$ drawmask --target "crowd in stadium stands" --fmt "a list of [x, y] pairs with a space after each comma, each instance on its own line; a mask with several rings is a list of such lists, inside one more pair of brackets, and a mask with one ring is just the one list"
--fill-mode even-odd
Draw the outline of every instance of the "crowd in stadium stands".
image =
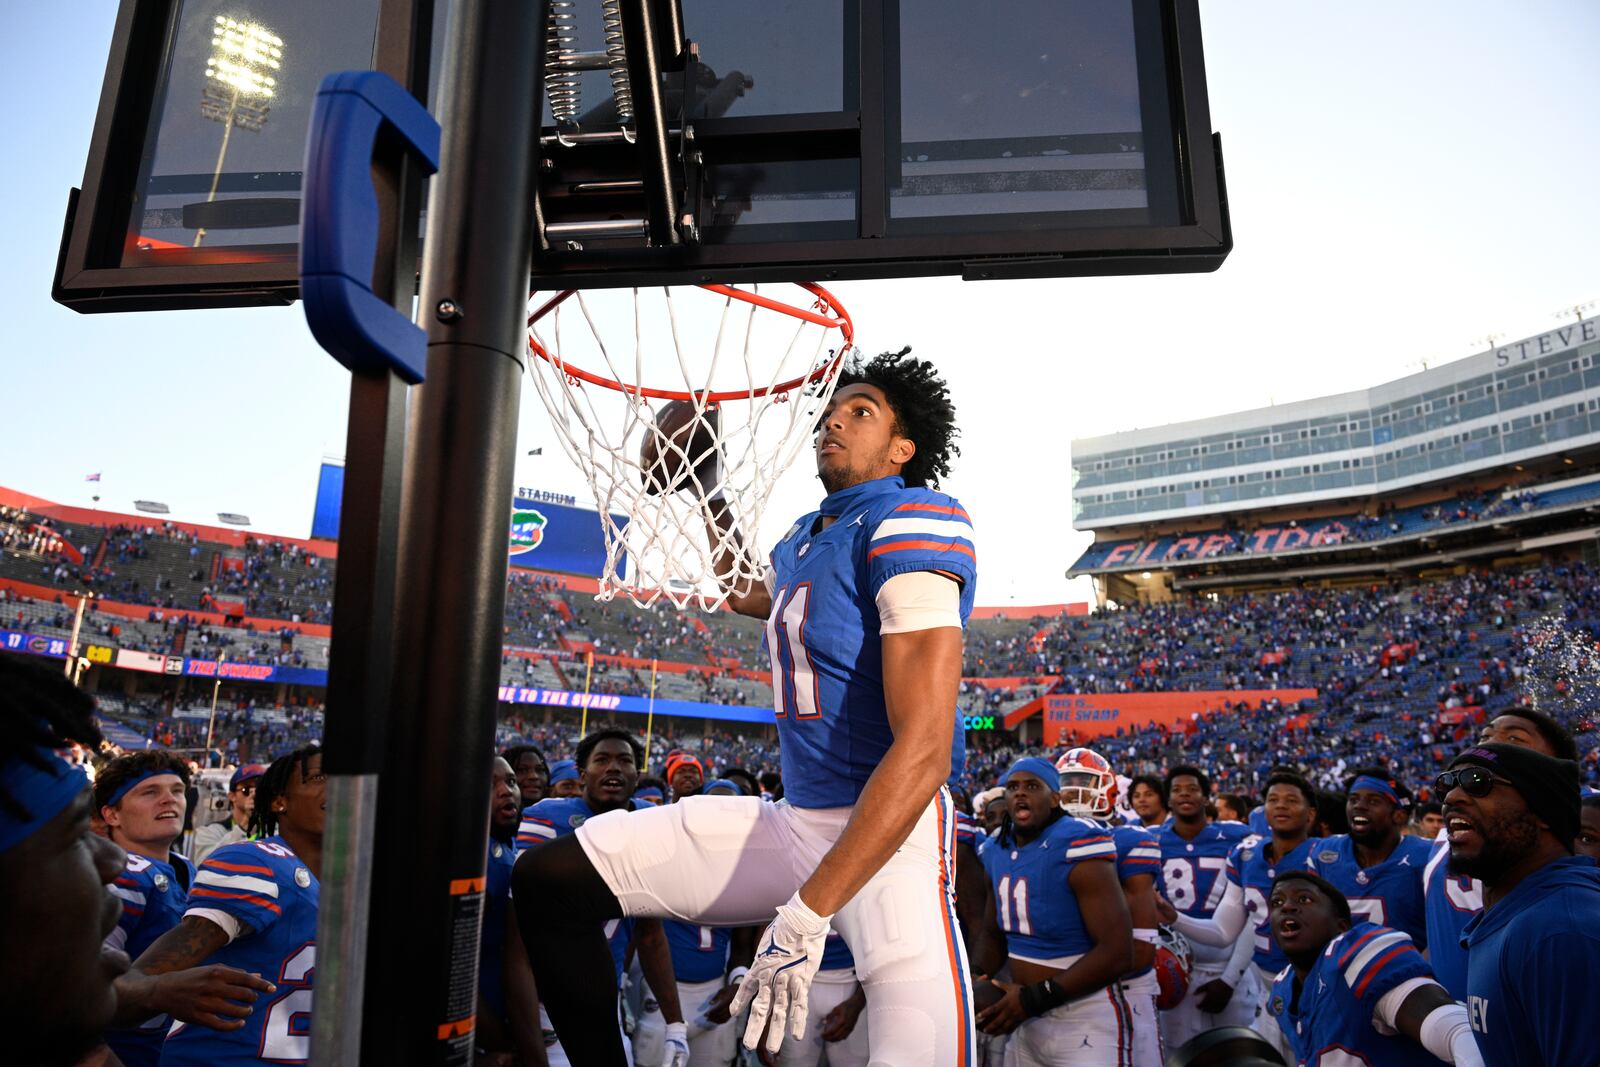
[[[1330, 589], [1301, 589], [1107, 609], [1082, 617], [977, 620], [968, 628], [965, 672], [969, 678], [1007, 679], [1003, 684], [962, 684], [963, 713], [1003, 714], [1042, 692], [1099, 693], [1315, 688], [1320, 696], [1304, 709], [1255, 704], [1199, 719], [1185, 732], [1133, 729], [1109, 742], [1121, 761], [1142, 769], [1185, 757], [1217, 765], [1219, 782], [1245, 787], [1278, 761], [1297, 762], [1331, 783], [1347, 768], [1377, 758], [1419, 773], [1487, 714], [1531, 695], [1548, 706], [1593, 710], [1600, 603], [1594, 568], [1577, 563], [1464, 573], [1448, 579]], [[142, 621], [89, 608], [81, 636], [137, 650], [273, 665], [324, 665], [326, 642], [244, 621], [234, 627], [197, 623], [172, 604], [177, 587], [210, 599], [243, 598], [248, 618], [314, 619], [326, 615], [332, 596], [333, 562], [285, 542], [251, 539], [240, 549], [206, 543], [168, 524], [111, 528], [74, 530], [8, 507], [0, 515], [6, 574], [34, 581], [43, 565], [55, 584], [150, 606]], [[734, 705], [767, 700], [765, 685], [725, 669], [764, 670], [760, 624], [725, 614], [711, 616], [593, 601], [554, 578], [514, 569], [507, 590], [505, 642], [531, 651], [520, 662], [508, 656], [503, 676], [511, 683], [578, 689], [584, 686], [582, 650], [597, 652], [587, 688], [601, 694], [648, 694], [651, 658], [691, 667], [657, 676], [659, 696]], [[0, 590], [0, 619], [8, 629], [65, 633], [72, 624], [72, 604], [61, 597], [49, 604]], [[1530, 510], [1538, 499], [1533, 493], [1462, 498], [1429, 521], [1459, 521]], [[251, 725], [239, 739], [247, 746], [289, 745], [303, 736], [290, 724]], [[82, 567], [52, 555], [37, 530], [59, 529], [60, 541], [86, 540]], [[975, 751], [972, 777], [978, 781], [1007, 758]], [[167, 726], [157, 740], [194, 741], [189, 725]], [[1596, 778], [1591, 732], [1586, 773]], [[220, 727], [232, 738], [235, 719]]]
[[215, 589], [206, 590], [208, 596], [239, 598], [246, 616], [280, 618], [313, 623], [331, 622], [334, 586], [333, 569], [323, 557], [298, 545], [281, 541], [246, 538], [241, 555], [225, 555], [219, 566]]
[[[1353, 543], [1368, 543], [1445, 529], [1451, 526], [1531, 514], [1543, 509], [1569, 505], [1600, 497], [1600, 480], [1552, 489], [1528, 488], [1518, 492], [1493, 491], [1464, 493], [1444, 501], [1401, 508], [1386, 503], [1373, 511], [1303, 521], [1241, 523], [1229, 519], [1221, 527], [1166, 535], [1149, 542], [1109, 539], [1092, 544], [1074, 565], [1074, 570], [1092, 570], [1101, 566], [1146, 566], [1149, 558], [1170, 562], [1264, 552], [1281, 552]], [[1113, 561], [1109, 556], [1117, 545], [1162, 546], [1152, 556], [1124, 551]], [[1292, 533], [1298, 527], [1306, 536]]]

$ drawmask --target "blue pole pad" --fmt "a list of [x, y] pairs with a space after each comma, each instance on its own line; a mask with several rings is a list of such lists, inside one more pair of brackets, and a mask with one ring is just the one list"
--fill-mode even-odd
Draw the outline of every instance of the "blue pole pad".
[[300, 234], [300, 289], [307, 321], [317, 342], [344, 366], [357, 373], [392, 369], [411, 385], [424, 379], [427, 351], [427, 334], [388, 301], [373, 292], [371, 285], [379, 235], [379, 209], [370, 171], [380, 129], [388, 127], [406, 143], [431, 175], [438, 170], [441, 133], [439, 124], [416, 99], [388, 75], [372, 71], [348, 71], [327, 75], [315, 97], [306, 150]]

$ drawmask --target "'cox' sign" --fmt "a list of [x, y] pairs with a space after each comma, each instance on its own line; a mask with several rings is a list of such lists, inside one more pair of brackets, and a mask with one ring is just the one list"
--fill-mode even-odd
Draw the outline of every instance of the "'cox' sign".
[[965, 730], [992, 730], [996, 729], [994, 716], [979, 716], [969, 715], [963, 717], [963, 726]]

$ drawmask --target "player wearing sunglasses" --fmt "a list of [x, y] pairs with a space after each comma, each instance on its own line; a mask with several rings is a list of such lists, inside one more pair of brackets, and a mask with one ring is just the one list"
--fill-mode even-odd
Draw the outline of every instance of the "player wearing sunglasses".
[[1468, 954], [1467, 1003], [1472, 1028], [1487, 1063], [1600, 1064], [1591, 1014], [1600, 997], [1600, 972], [1592, 965], [1600, 950], [1600, 871], [1589, 858], [1572, 854], [1579, 826], [1578, 766], [1514, 744], [1484, 743], [1460, 753], [1434, 784], [1443, 801], [1451, 874], [1482, 879], [1484, 910], [1468, 922], [1463, 932]]

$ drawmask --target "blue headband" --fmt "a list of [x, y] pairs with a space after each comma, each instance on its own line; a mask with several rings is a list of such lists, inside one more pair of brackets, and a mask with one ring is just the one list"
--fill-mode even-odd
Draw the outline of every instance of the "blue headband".
[[664, 800], [665, 798], [661, 789], [655, 786], [646, 786], [637, 789], [633, 796], [636, 798], [654, 798], [657, 800]]
[[1052, 763], [1040, 757], [1026, 757], [1016, 761], [1012, 766], [1002, 781], [1002, 785], [1007, 785], [1013, 776], [1019, 773], [1029, 774], [1041, 779], [1051, 792], [1059, 793], [1060, 785], [1059, 774]]
[[744, 792], [736, 783], [731, 780], [724, 778], [720, 778], [709, 781], [705, 784], [701, 791], [702, 795], [710, 794], [716, 787], [726, 787], [732, 790], [734, 796], [743, 796]]
[[130, 779], [117, 788], [108, 798], [103, 806], [115, 807], [125, 796], [128, 792], [143, 782], [151, 778], [167, 775], [179, 777], [171, 768], [156, 768], [149, 770]]
[[84, 767], [71, 765], [50, 749], [41, 747], [36, 752], [48, 765], [43, 768], [21, 759], [12, 760], [0, 768], [0, 786], [29, 813], [21, 818], [0, 805], [0, 852], [4, 852], [21, 843], [62, 812], [88, 785], [88, 777]]
[[550, 764], [549, 784], [553, 785], [561, 781], [578, 780], [579, 776], [575, 761], [571, 760], [559, 760]]
[[1361, 790], [1375, 792], [1387, 797], [1399, 808], [1409, 807], [1409, 801], [1401, 797], [1392, 783], [1369, 775], [1361, 775], [1354, 779], [1349, 789], [1350, 793]]

